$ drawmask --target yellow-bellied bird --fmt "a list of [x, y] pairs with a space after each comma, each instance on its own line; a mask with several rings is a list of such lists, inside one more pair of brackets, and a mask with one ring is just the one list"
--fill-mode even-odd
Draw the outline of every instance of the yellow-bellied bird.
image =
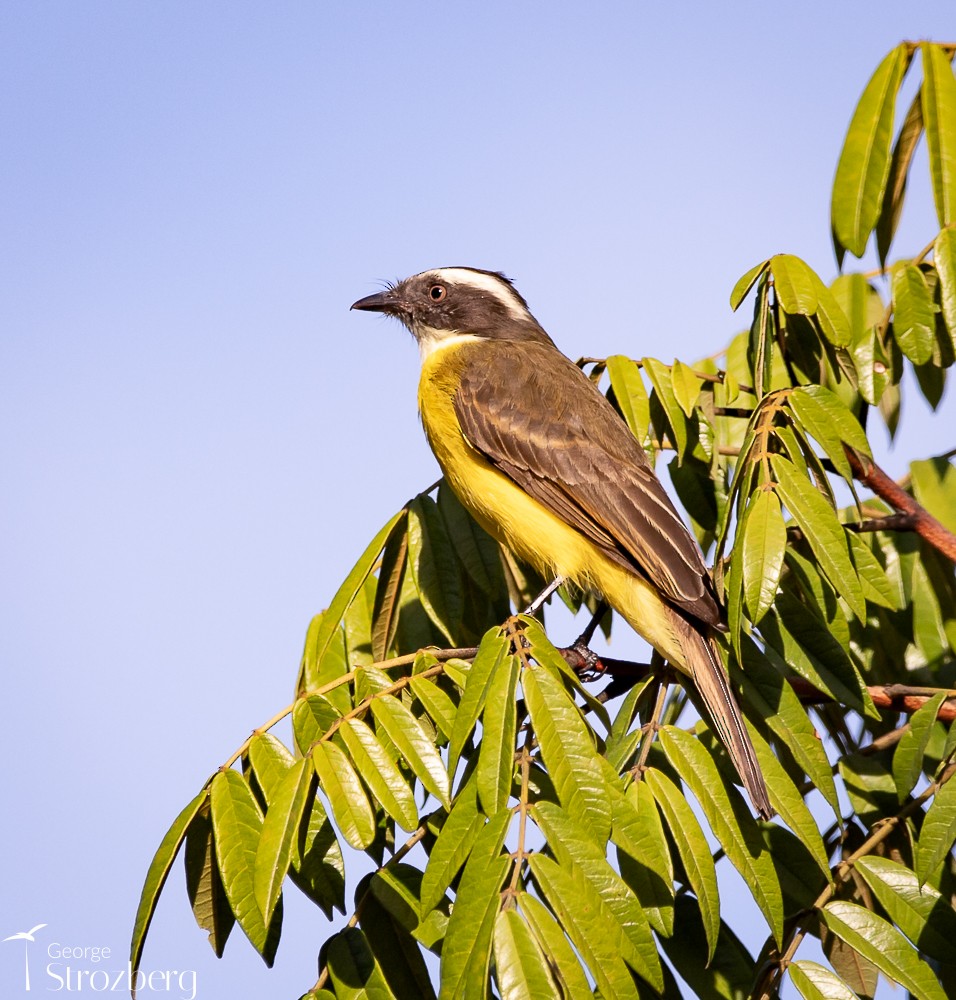
[[418, 340], [422, 362], [418, 401], [426, 436], [452, 490], [486, 531], [540, 571], [600, 592], [634, 629], [694, 683], [758, 813], [768, 819], [773, 812], [753, 747], [721, 664], [713, 634], [722, 624], [722, 613], [699, 548], [659, 482], [639, 442], [590, 379], [557, 349], [510, 281], [498, 272], [453, 266], [422, 272], [354, 303], [353, 309], [383, 312], [400, 320]]

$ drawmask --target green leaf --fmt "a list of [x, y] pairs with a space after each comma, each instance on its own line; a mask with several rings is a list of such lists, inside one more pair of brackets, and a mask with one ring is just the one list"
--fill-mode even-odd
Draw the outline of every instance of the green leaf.
[[925, 816], [920, 830], [918, 848], [916, 858], [916, 872], [921, 884], [926, 882], [938, 866], [952, 849], [956, 838], [956, 781], [950, 779], [938, 789]]
[[836, 974], [815, 962], [807, 960], [797, 960], [788, 965], [788, 971], [794, 986], [805, 1000], [857, 1000], [857, 995]]
[[929, 885], [921, 886], [914, 872], [887, 858], [871, 855], [859, 859], [855, 864], [856, 870], [860, 872], [892, 920], [923, 953], [939, 961], [952, 964], [954, 960], [953, 942], [956, 938], [956, 914], [950, 901]]
[[843, 901], [830, 901], [820, 914], [827, 928], [876, 967], [890, 979], [903, 985], [919, 1000], [945, 1000], [945, 995], [936, 977], [901, 933], [877, 915], [854, 903]]
[[868, 1000], [875, 997], [880, 978], [880, 970], [853, 948], [834, 934], [820, 920], [818, 932], [823, 952], [833, 970], [844, 980], [857, 995]]
[[377, 580], [370, 574], [345, 613], [343, 620], [346, 652], [345, 660], [341, 665], [340, 671], [345, 672], [349, 665], [356, 666], [372, 664], [375, 659], [373, 651], [372, 632], [372, 616], [374, 608]]
[[951, 336], [956, 340], [956, 228], [948, 227], [941, 230], [935, 241], [934, 248], [934, 262], [939, 278], [940, 300], [943, 318]]
[[708, 957], [708, 948], [696, 902], [687, 896], [678, 896], [675, 923], [679, 930], [677, 934], [661, 939], [661, 943], [671, 963], [691, 989], [695, 997], [711, 1000], [749, 1000], [756, 962], [725, 921], [719, 924], [720, 931], [712, 957]]
[[564, 988], [563, 996], [571, 998], [590, 997], [592, 993], [585, 973], [578, 958], [563, 931], [547, 908], [536, 898], [525, 892], [518, 892], [517, 897], [517, 904], [542, 950], [547, 956], [553, 971], [559, 978]]
[[928, 662], [932, 663], [949, 655], [950, 649], [942, 612], [936, 590], [923, 561], [915, 561], [912, 568], [911, 583], [911, 592], [913, 623], [913, 637], [919, 650]]
[[508, 856], [499, 854], [511, 820], [510, 811], [502, 810], [481, 831], [461, 878], [442, 950], [440, 1000], [485, 996], [491, 951], [493, 929], [500, 902], [499, 891], [513, 863]]
[[217, 862], [210, 811], [207, 801], [188, 828], [184, 855], [187, 893], [197, 925], [207, 932], [209, 942], [217, 957], [222, 957], [226, 942], [236, 922], [224, 890]]
[[395, 681], [387, 672], [374, 665], [365, 665], [356, 672], [355, 684], [356, 692], [356, 703], [360, 702], [371, 696], [387, 692], [391, 693]]
[[483, 709], [491, 681], [496, 671], [510, 651], [510, 642], [502, 633], [500, 628], [496, 626], [485, 633], [478, 648], [478, 652], [468, 672], [464, 691], [455, 717], [453, 731], [450, 738], [448, 772], [454, 775], [463, 748]]
[[325, 735], [340, 716], [335, 707], [322, 695], [312, 694], [305, 698], [301, 698], [294, 704], [292, 716], [293, 733], [299, 750], [302, 754], [307, 754], [311, 746]]
[[637, 988], [621, 956], [634, 950], [611, 910], [604, 904], [599, 894], [580, 871], [569, 871], [541, 854], [535, 853], [529, 857], [529, 865], [543, 895], [554, 911], [560, 923], [595, 978], [604, 1000], [623, 998], [638, 1000]]
[[743, 300], [759, 278], [769, 266], [769, 258], [756, 265], [746, 272], [736, 283], [731, 293], [730, 300], [731, 310], [736, 311]]
[[910, 58], [906, 46], [901, 44], [885, 57], [868, 83], [853, 114], [838, 164], [831, 198], [831, 223], [838, 248], [844, 247], [857, 257], [863, 256], [869, 235], [877, 222], [888, 177], [896, 95]]
[[624, 881], [633, 888], [651, 925], [661, 934], [671, 935], [674, 927], [674, 911], [673, 864], [659, 813], [656, 807], [652, 791], [646, 781], [630, 783], [625, 796], [615, 785], [609, 783], [612, 811], [612, 826], [611, 839], [617, 845], [618, 866]]
[[895, 611], [898, 607], [895, 591], [879, 561], [865, 541], [857, 533], [849, 532], [847, 536], [850, 543], [850, 553], [866, 599], [870, 602]]
[[893, 759], [893, 775], [900, 803], [904, 801], [915, 786], [923, 770], [924, 757], [935, 720], [940, 706], [946, 698], [947, 691], [940, 691], [931, 698], [914, 713], [894, 752]]
[[788, 254], [779, 254], [771, 258], [770, 265], [774, 279], [774, 289], [780, 303], [786, 313], [816, 318], [826, 339], [835, 346], [845, 346], [849, 343], [851, 334], [849, 321], [832, 293], [813, 270], [798, 257]]
[[[753, 388], [759, 404], [771, 387], [775, 357], [779, 354], [777, 347], [777, 323], [771, 300], [770, 291], [773, 286], [769, 275], [761, 278], [758, 284], [754, 304], [753, 318], [748, 335], [747, 366], [753, 370]], [[754, 429], [755, 413], [748, 424], [744, 446], [740, 449], [743, 457], [747, 452], [747, 442]], [[728, 364], [730, 364], [730, 355], [728, 351]]]
[[671, 379], [674, 395], [678, 403], [688, 418], [692, 419], [703, 381], [693, 370], [676, 358], [671, 368]]
[[918, 141], [923, 131], [921, 88], [911, 102], [894, 147], [880, 217], [877, 224], [877, 246], [880, 265], [885, 266], [891, 244], [895, 235], [902, 209], [909, 170]]
[[861, 620], [866, 620], [866, 608], [861, 586], [850, 558], [845, 531], [829, 503], [790, 462], [778, 455], [772, 455], [771, 464], [782, 500], [802, 530], [822, 569], [839, 594], [845, 599], [853, 612]]
[[357, 887], [356, 898], [362, 900], [359, 919], [369, 947], [394, 998], [415, 997], [424, 1000], [434, 1000], [435, 994], [418, 942], [412, 933], [419, 926], [417, 898], [413, 897], [414, 885], [412, 879], [418, 872], [399, 864], [363, 878]]
[[423, 916], [437, 906], [451, 883], [469, 856], [479, 832], [485, 827], [485, 817], [478, 813], [476, 795], [475, 782], [470, 780], [459, 793], [452, 808], [445, 821], [431, 850], [422, 880], [421, 891], [421, 905]]
[[248, 758], [257, 782], [263, 793], [267, 804], [271, 806], [283, 777], [295, 762], [295, 758], [290, 750], [276, 737], [270, 733], [256, 733], [251, 739], [248, 751]]
[[[340, 714], [346, 714], [352, 707], [350, 691], [347, 683], [335, 683], [351, 672], [353, 665], [353, 652], [349, 649], [345, 626], [337, 629], [318, 665], [315, 678], [320, 693], [335, 709]], [[365, 599], [365, 589], [372, 583], [369, 577], [361, 594], [346, 613], [347, 621], [353, 608]]]
[[[674, 393], [670, 367], [651, 357], [645, 357], [642, 362], [656, 393], [669, 427], [678, 456], [683, 456], [687, 446], [687, 418]], [[660, 429], [662, 436], [664, 428]]]
[[[840, 604], [837, 593], [810, 556], [805, 557], [797, 547], [789, 547], [786, 557], [789, 574], [785, 577], [782, 597], [787, 601], [787, 618], [804, 617], [817, 624], [823, 625], [842, 649], [843, 654], [849, 654], [851, 647], [850, 623], [845, 610]], [[858, 536], [854, 533], [847, 532], [847, 539]], [[797, 626], [795, 634], [802, 630]], [[798, 615], [797, 610], [806, 612]]]
[[257, 847], [263, 824], [262, 813], [249, 787], [238, 772], [230, 768], [217, 772], [210, 785], [210, 800], [216, 855], [226, 896], [241, 928], [269, 967], [273, 964], [282, 916], [277, 908], [270, 924], [266, 924], [255, 899], [254, 876]]
[[446, 692], [436, 683], [431, 679], [412, 676], [410, 686], [415, 696], [424, 708], [429, 717], [441, 731], [446, 738], [450, 738], [453, 729], [457, 711], [456, 705]]
[[447, 809], [450, 805], [449, 790], [449, 775], [434, 744], [410, 711], [404, 704], [392, 695], [383, 695], [372, 700], [371, 709], [378, 725], [382, 727], [425, 788], [437, 798]]
[[255, 900], [267, 924], [271, 921], [292, 859], [296, 839], [304, 817], [314, 773], [309, 760], [304, 758], [297, 761], [286, 771], [278, 785], [265, 817], [255, 854], [254, 881]]
[[311, 758], [322, 789], [329, 802], [337, 825], [348, 843], [358, 850], [364, 850], [374, 841], [376, 828], [375, 817], [359, 778], [347, 756], [338, 746], [330, 742], [316, 743], [311, 752]]
[[341, 848], [336, 838], [334, 829], [319, 798], [313, 793], [310, 797], [307, 825], [295, 842], [290, 877], [294, 884], [331, 919], [333, 909], [337, 908], [344, 913], [345, 866]]
[[394, 762], [369, 726], [360, 719], [353, 718], [346, 721], [338, 731], [347, 748], [355, 767], [375, 798], [382, 806], [386, 813], [409, 833], [418, 827], [418, 812], [412, 790]]
[[400, 583], [398, 619], [395, 628], [394, 649], [399, 650], [420, 650], [430, 647], [439, 647], [448, 645], [448, 640], [430, 618], [423, 605], [412, 573], [406, 562]]
[[442, 480], [438, 493], [438, 507], [446, 526], [450, 545], [470, 578], [483, 593], [495, 604], [496, 620], [504, 620], [509, 612], [507, 589], [497, 543], [475, 521], [461, 503], [446, 481]]
[[389, 989], [382, 971], [371, 950], [364, 933], [356, 928], [349, 927], [328, 939], [326, 954], [326, 963], [334, 990], [334, 996], [340, 1000], [393, 1000], [393, 994]]
[[606, 844], [610, 829], [610, 806], [603, 772], [590, 730], [560, 680], [540, 664], [522, 670], [522, 684], [534, 731], [539, 741], [541, 752], [561, 803], [568, 812], [580, 816], [593, 839], [601, 846]]
[[832, 878], [828, 862], [828, 854], [814, 818], [804, 801], [803, 796], [773, 752], [770, 746], [754, 728], [748, 726], [751, 738], [768, 790], [772, 805], [782, 819], [806, 848], [817, 864], [824, 878], [831, 882]]
[[607, 358], [606, 364], [615, 398], [622, 414], [632, 433], [640, 442], [644, 442], [650, 425], [650, 409], [647, 391], [637, 365], [633, 360], [623, 355], [614, 355]]
[[732, 663], [731, 672], [733, 680], [741, 685], [747, 702], [754, 710], [755, 717], [763, 719], [782, 744], [786, 746], [838, 816], [840, 808], [830, 763], [812, 722], [793, 689], [773, 666], [749, 636], [743, 646], [743, 670]]
[[463, 615], [463, 594], [461, 578], [457, 562], [450, 544], [445, 523], [434, 502], [429, 496], [419, 495], [408, 506], [408, 531], [409, 549], [408, 566], [422, 605], [430, 618], [452, 644], [456, 643]]
[[417, 867], [392, 860], [389, 865], [380, 869], [371, 876], [369, 883], [371, 893], [397, 922], [405, 930], [411, 933], [417, 930], [421, 924], [420, 890], [422, 878], [422, 873]]
[[839, 773], [844, 780], [845, 790], [858, 820], [865, 826], [871, 826], [893, 812], [899, 806], [890, 767], [889, 752], [869, 754], [857, 752], [841, 756], [838, 767]]
[[322, 615], [314, 630], [310, 628], [303, 657], [297, 689], [301, 691], [312, 690], [321, 685], [318, 678], [320, 664], [334, 638], [347, 609], [363, 587], [392, 531], [405, 517], [405, 509], [394, 514], [371, 541], [338, 590], [328, 608]]
[[819, 385], [797, 387], [787, 398], [789, 407], [806, 433], [810, 434], [823, 447], [824, 451], [847, 481], [852, 481], [852, 472], [843, 448], [844, 442], [865, 455], [871, 455], [869, 443], [859, 423], [835, 393]]
[[944, 457], [911, 462], [910, 468], [913, 490], [916, 500], [951, 532], [956, 532], [956, 465]]
[[497, 982], [502, 1000], [537, 1000], [541, 998], [559, 996], [558, 986], [552, 978], [546, 958], [528, 926], [515, 909], [500, 911], [495, 921], [493, 941]]
[[783, 591], [778, 598], [776, 606], [761, 623], [761, 631], [767, 643], [767, 654], [773, 660], [779, 653], [786, 665], [839, 704], [875, 718], [879, 717], [859, 672], [825, 623], [812, 611], [789, 593]]
[[852, 341], [855, 341], [865, 333], [872, 330], [881, 319], [884, 309], [880, 296], [867, 279], [860, 273], [839, 275], [831, 284], [830, 289], [836, 301], [846, 316], [850, 325]]
[[[816, 901], [828, 884], [827, 878], [819, 871], [816, 860], [799, 838], [782, 824], [769, 823], [762, 826], [761, 833], [773, 860], [779, 878], [784, 901], [785, 919], [789, 920], [813, 909]], [[827, 847], [832, 850], [832, 844], [828, 843]], [[831, 827], [830, 838], [834, 836]]]
[[209, 791], [205, 786], [178, 815], [163, 838], [149, 866], [138, 905], [130, 947], [130, 963], [134, 973], [138, 970], [147, 933], [159, 898], [169, 873], [189, 828], [207, 802]]
[[715, 865], [707, 840], [693, 811], [678, 787], [664, 773], [649, 767], [644, 776], [677, 848], [691, 887], [698, 901], [708, 948], [708, 958], [713, 958], [720, 928], [720, 904]]
[[747, 506], [742, 529], [742, 553], [743, 591], [751, 622], [758, 623], [774, 602], [783, 566], [787, 537], [780, 504], [775, 493], [757, 488]]
[[923, 41], [921, 48], [923, 63], [922, 109], [925, 126], [934, 199], [940, 226], [956, 221], [956, 84], [949, 57], [941, 46]]
[[631, 729], [641, 701], [646, 697], [649, 685], [653, 682], [653, 676], [649, 676], [634, 683], [622, 701], [605, 744], [605, 757], [616, 775], [624, 770], [641, 741], [643, 731], [639, 728]]
[[580, 872], [614, 917], [626, 937], [626, 945], [621, 954], [627, 963], [646, 980], [662, 988], [660, 963], [648, 920], [634, 892], [613, 869], [608, 862], [604, 850], [595, 844], [585, 829], [569, 814], [553, 803], [539, 801], [531, 810], [532, 818], [545, 836], [551, 851], [561, 868], [573, 877]]
[[692, 790], [727, 856], [743, 878], [763, 914], [778, 944], [783, 940], [783, 902], [778, 877], [757, 825], [738, 793], [729, 794], [713, 760], [693, 736], [672, 726], [663, 726], [659, 735], [662, 748], [686, 785]]
[[815, 272], [811, 272], [818, 296], [818, 305], [816, 315], [817, 320], [824, 335], [831, 345], [841, 348], [849, 345], [851, 338], [849, 321], [832, 293]]
[[770, 265], [774, 280], [774, 287], [777, 298], [786, 313], [810, 316], [815, 315], [818, 305], [817, 289], [814, 280], [814, 273], [804, 261], [792, 254], [778, 254], [771, 258]]
[[483, 731], [476, 777], [478, 793], [483, 810], [489, 817], [506, 807], [510, 796], [515, 763], [515, 749], [517, 718], [516, 705], [516, 689], [520, 667], [517, 657], [509, 655], [499, 662], [491, 676], [483, 718]]
[[385, 659], [393, 649], [401, 610], [403, 585], [408, 553], [407, 512], [406, 520], [398, 525], [388, 538], [382, 553], [371, 616], [371, 632], [372, 654], [375, 661]]
[[744, 577], [743, 566], [744, 548], [742, 544], [735, 544], [731, 552], [729, 571], [725, 580], [724, 599], [727, 611], [727, 619], [730, 641], [735, 652], [739, 658], [741, 654], [741, 644], [745, 635], [744, 626], [744, 594], [743, 587]]
[[917, 365], [924, 365], [932, 359], [935, 340], [935, 311], [931, 293], [921, 269], [915, 265], [903, 263], [893, 268], [892, 291], [894, 308], [893, 327], [896, 339], [904, 355]]
[[888, 402], [898, 389], [893, 383], [892, 361], [875, 329], [871, 328], [860, 333], [852, 342], [850, 349], [856, 370], [859, 393], [866, 402], [872, 405], [880, 404], [889, 389]]

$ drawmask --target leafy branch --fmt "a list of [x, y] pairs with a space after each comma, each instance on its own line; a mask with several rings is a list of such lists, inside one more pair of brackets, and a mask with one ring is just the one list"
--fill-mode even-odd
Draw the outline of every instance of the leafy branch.
[[[250, 734], [176, 817], [149, 866], [132, 936], [130, 960], [137, 971], [155, 908], [177, 857], [183, 855], [189, 904], [218, 956], [236, 924], [268, 965], [279, 947], [284, 893], [294, 885], [329, 918], [346, 912], [347, 867], [341, 841], [373, 860], [373, 872], [358, 880], [344, 926], [325, 940], [311, 997], [498, 996], [680, 996], [674, 971], [698, 997], [774, 996], [785, 976], [803, 997], [871, 995], [880, 974], [928, 1000], [956, 991], [951, 941], [956, 937], [956, 765], [956, 573], [956, 471], [951, 454], [911, 462], [908, 481], [894, 483], [872, 456], [866, 424], [880, 417], [892, 436], [911, 385], [935, 408], [956, 355], [956, 89], [952, 44], [903, 42], [881, 61], [854, 110], [834, 182], [830, 212], [837, 261], [862, 256], [873, 236], [886, 282], [849, 270], [827, 284], [807, 262], [783, 252], [751, 266], [730, 293], [734, 311], [751, 297], [753, 316], [726, 348], [692, 363], [620, 356], [581, 359], [653, 460], [667, 453], [670, 481], [713, 568], [728, 620], [720, 646], [779, 819], [760, 824], [747, 807], [725, 753], [704, 722], [682, 715], [695, 697], [657, 656], [647, 663], [596, 655], [593, 634], [618, 627], [597, 596], [565, 583], [556, 594], [572, 613], [590, 616], [581, 636], [564, 649], [551, 643], [544, 619], [517, 615], [548, 583], [490, 537], [441, 481], [410, 500], [374, 536], [324, 611], [309, 624], [293, 701]], [[885, 267], [922, 135], [940, 230], [917, 254]], [[766, 941], [755, 959], [737, 938], [738, 908], [722, 905], [719, 872], [734, 866], [766, 925]], [[919, 56], [923, 81], [894, 138], [899, 88]], [[799, 957], [807, 936], [820, 937], [829, 967]], [[286, 718], [293, 733], [289, 747], [272, 732]], [[441, 959], [438, 983], [423, 959], [426, 950]], [[836, 501], [845, 487], [856, 503], [848, 513]], [[858, 483], [875, 495], [861, 502]]]

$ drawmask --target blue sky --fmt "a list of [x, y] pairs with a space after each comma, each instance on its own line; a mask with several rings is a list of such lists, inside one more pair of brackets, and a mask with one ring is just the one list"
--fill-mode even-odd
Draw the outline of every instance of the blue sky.
[[[33, 949], [35, 989], [51, 943], [112, 948], [111, 968], [124, 963], [135, 905], [150, 856], [176, 813], [249, 732], [289, 700], [305, 629], [382, 521], [437, 474], [415, 416], [416, 349], [399, 325], [348, 313], [348, 304], [390, 279], [437, 265], [462, 264], [506, 270], [566, 354], [700, 357], [719, 349], [745, 322], [726, 306], [731, 285], [750, 266], [777, 250], [800, 254], [829, 279], [835, 272], [828, 225], [829, 186], [852, 106], [880, 58], [902, 38], [956, 40], [952, 3], [794, 4], [778, 13], [768, 4], [386, 4], [118, 3], [13, 0], [0, 9], [0, 518], [0, 645], [6, 712], [0, 740], [8, 818], [2, 836], [0, 938], [46, 921]], [[324, 919], [290, 889], [276, 969], [268, 973], [237, 930], [218, 963], [191, 918], [177, 865], [147, 944], [145, 968], [198, 970], [200, 996], [294, 996], [312, 983]], [[952, 398], [935, 422], [915, 403], [888, 467], [951, 447]], [[925, 180], [913, 184], [896, 252], [915, 253], [936, 233]], [[14, 997], [23, 977], [20, 942], [0, 947], [0, 991]]]

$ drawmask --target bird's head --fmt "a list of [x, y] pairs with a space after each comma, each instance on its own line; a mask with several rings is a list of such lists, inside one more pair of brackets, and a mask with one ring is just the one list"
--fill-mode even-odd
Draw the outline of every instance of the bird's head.
[[439, 346], [453, 338], [466, 336], [484, 339], [519, 340], [553, 343], [529, 311], [527, 303], [502, 273], [465, 267], [445, 267], [422, 272], [391, 285], [384, 291], [363, 298], [352, 304], [351, 309], [381, 312], [398, 318], [414, 335], [424, 358]]

